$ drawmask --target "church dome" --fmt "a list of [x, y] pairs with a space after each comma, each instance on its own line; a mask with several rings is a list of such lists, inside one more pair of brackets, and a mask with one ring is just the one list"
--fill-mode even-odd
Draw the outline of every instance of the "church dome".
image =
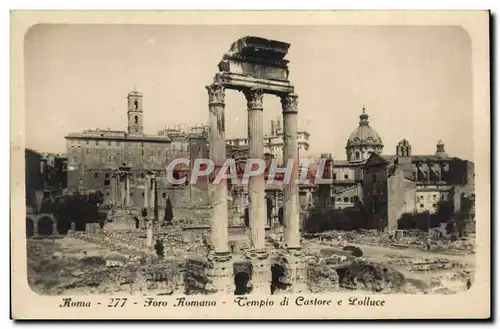
[[379, 146], [382, 146], [382, 140], [378, 133], [369, 125], [369, 117], [366, 113], [365, 108], [363, 108], [363, 112], [360, 116], [359, 126], [351, 133], [349, 137], [347, 142], [347, 146], [354, 145]]
[[381, 136], [369, 125], [369, 118], [364, 107], [362, 113], [359, 117], [360, 118], [359, 125], [350, 135], [347, 141], [346, 150], [348, 161], [361, 161], [366, 160], [373, 152], [381, 154], [383, 147]]

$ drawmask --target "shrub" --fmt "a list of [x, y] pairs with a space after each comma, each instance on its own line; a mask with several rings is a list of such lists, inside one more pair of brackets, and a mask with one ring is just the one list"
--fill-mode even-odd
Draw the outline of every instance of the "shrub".
[[361, 257], [363, 256], [363, 252], [362, 251], [359, 247], [353, 246], [347, 246], [343, 248], [343, 250], [351, 252], [353, 256], [357, 257]]

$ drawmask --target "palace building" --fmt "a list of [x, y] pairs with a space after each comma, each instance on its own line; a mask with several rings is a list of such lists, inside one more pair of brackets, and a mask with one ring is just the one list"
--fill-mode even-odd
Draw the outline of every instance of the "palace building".
[[[121, 167], [130, 168], [130, 178], [144, 180], [149, 172], [158, 177], [164, 176], [166, 170], [171, 141], [168, 136], [152, 135], [145, 134], [143, 130], [144, 111], [143, 106], [143, 94], [135, 90], [127, 94], [127, 110], [128, 126], [126, 131], [119, 131], [108, 129], [85, 130], [78, 133], [71, 133], [66, 137], [67, 145], [68, 189], [73, 190], [80, 188], [95, 190], [106, 191], [106, 196], [111, 196], [113, 171]], [[132, 199], [135, 199], [134, 191], [129, 191]], [[136, 200], [137, 205], [144, 202]]]

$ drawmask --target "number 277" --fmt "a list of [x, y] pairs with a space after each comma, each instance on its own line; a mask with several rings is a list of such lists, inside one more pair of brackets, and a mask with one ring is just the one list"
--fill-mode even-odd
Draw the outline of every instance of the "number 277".
[[111, 298], [109, 303], [108, 306], [109, 307], [122, 307], [126, 304], [127, 300], [127, 298]]

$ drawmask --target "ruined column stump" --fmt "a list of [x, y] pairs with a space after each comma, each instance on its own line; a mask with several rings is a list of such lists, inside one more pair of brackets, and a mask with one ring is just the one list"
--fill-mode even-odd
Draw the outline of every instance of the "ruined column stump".
[[269, 255], [266, 250], [250, 250], [245, 256], [251, 263], [253, 272], [251, 281], [252, 285], [252, 294], [258, 294], [271, 295], [270, 285], [271, 287], [271, 272]]
[[281, 249], [279, 253], [279, 263], [285, 270], [286, 281], [290, 286], [289, 290], [288, 292], [293, 294], [308, 293], [309, 291], [307, 284], [307, 267], [304, 258], [304, 256], [301, 249], [293, 248], [295, 249]]
[[231, 295], [234, 293], [233, 288], [234, 284], [233, 279], [233, 272], [232, 255], [230, 252], [222, 253], [218, 253], [212, 252], [208, 255], [207, 264], [207, 276], [208, 282], [205, 287], [206, 291], [210, 294], [223, 295]]

